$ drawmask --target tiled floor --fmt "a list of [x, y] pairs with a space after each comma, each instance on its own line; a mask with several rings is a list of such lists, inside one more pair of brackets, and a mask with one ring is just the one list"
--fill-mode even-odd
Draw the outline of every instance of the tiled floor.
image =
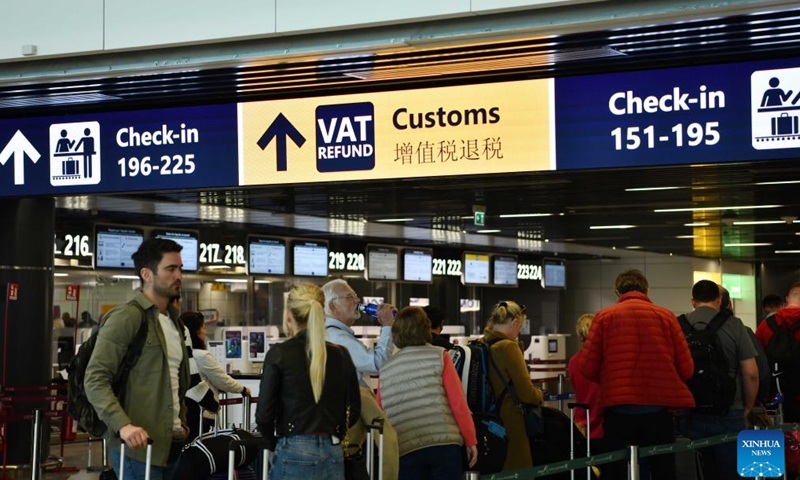
[[[99, 470], [95, 471], [87, 472], [87, 468], [89, 457], [89, 450], [90, 444], [84, 440], [74, 443], [65, 444], [63, 451], [63, 461], [61, 469], [50, 470], [46, 470], [42, 479], [51, 480], [97, 480], [100, 474]], [[91, 459], [91, 463], [99, 466], [102, 462], [102, 442], [91, 442], [92, 454]], [[62, 457], [61, 448], [59, 444], [51, 444], [50, 454]]]

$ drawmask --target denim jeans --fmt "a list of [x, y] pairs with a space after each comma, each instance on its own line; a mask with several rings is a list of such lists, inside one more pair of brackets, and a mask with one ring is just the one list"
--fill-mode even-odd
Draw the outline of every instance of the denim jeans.
[[[125, 480], [145, 480], [145, 463], [131, 458], [127, 454], [124, 463], [125, 470], [124, 475]], [[164, 467], [156, 466], [151, 465], [150, 476], [150, 480], [172, 480], [177, 467], [177, 460]], [[118, 478], [120, 478], [120, 451], [117, 449], [111, 449], [109, 453], [111, 458], [112, 467]]]
[[269, 480], [344, 480], [344, 465], [343, 450], [341, 444], [333, 444], [330, 435], [293, 435], [279, 439], [275, 451], [275, 458], [269, 473]]
[[[676, 415], [676, 423], [678, 432], [688, 438], [695, 440], [727, 433], [737, 433], [745, 429], [745, 421], [742, 409], [728, 411], [728, 415], [724, 416], [705, 415], [687, 412]], [[700, 449], [701, 461], [705, 480], [723, 480], [739, 478], [737, 471], [737, 460], [736, 441]]]
[[459, 480], [463, 479], [462, 456], [463, 447], [456, 445], [441, 445], [428, 447], [408, 453], [400, 457], [399, 480]]

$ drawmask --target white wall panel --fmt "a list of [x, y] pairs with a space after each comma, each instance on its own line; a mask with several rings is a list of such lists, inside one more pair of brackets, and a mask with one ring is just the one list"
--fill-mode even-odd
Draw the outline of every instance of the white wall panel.
[[478, 13], [485, 13], [489, 11], [499, 11], [513, 9], [520, 9], [566, 6], [570, 6], [609, 0], [472, 0], [472, 11]]
[[275, 32], [275, 0], [232, 0], [228, 1], [202, 0], [140, 0], [132, 2], [119, 0], [107, 0], [106, 5], [106, 49], [124, 49], [160, 45], [171, 45], [272, 34]]
[[412, 19], [423, 20], [470, 15], [470, 0], [407, 0], [401, 3], [389, 0], [378, 0], [367, 2], [360, 0], [344, 0], [325, 2], [314, 0], [277, 0], [277, 32], [288, 32], [329, 29], [333, 28], [398, 23]]
[[[49, 0], [29, 0], [24, 2], [5, 0], [0, 7], [0, 59], [34, 58], [45, 55], [54, 55], [100, 51], [103, 47], [103, 0], [83, 0], [79, 2], [68, 2]], [[22, 45], [36, 45], [39, 53], [34, 57], [22, 57]]]

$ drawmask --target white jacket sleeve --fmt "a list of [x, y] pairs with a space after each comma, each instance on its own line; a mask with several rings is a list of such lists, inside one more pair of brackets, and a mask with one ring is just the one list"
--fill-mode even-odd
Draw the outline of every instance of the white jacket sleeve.
[[197, 366], [200, 373], [212, 387], [220, 391], [239, 394], [243, 391], [244, 385], [234, 379], [218, 364], [209, 351], [198, 349], [193, 351]]

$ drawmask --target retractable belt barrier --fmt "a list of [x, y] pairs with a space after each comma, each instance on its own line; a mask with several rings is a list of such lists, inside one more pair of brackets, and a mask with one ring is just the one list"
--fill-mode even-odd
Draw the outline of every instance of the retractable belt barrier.
[[[64, 443], [66, 439], [64, 429], [71, 428], [71, 418], [66, 411], [67, 393], [67, 384], [54, 384], [35, 386], [4, 386], [0, 395], [0, 447], [3, 451], [2, 471], [4, 476], [8, 469], [7, 460], [7, 451], [5, 443], [5, 435], [8, 423], [27, 422], [33, 421], [32, 426], [33, 431], [32, 458], [31, 470], [33, 479], [39, 479], [41, 467], [40, 462], [43, 442], [42, 437], [42, 420], [48, 418], [62, 418], [62, 431], [60, 445], [62, 459], [64, 455]], [[54, 404], [55, 408], [37, 409], [30, 413], [14, 413], [14, 403], [47, 403]], [[50, 392], [53, 391], [64, 393], [36, 395], [35, 392]], [[77, 468], [69, 468], [61, 466], [63, 471], [78, 471]]]
[[[538, 478], [579, 469], [630, 459], [630, 452], [638, 452], [635, 457], [642, 458], [665, 454], [671, 454], [708, 447], [737, 440], [738, 433], [723, 434], [687, 442], [641, 447], [633, 446], [629, 449], [624, 449], [571, 460], [566, 460], [530, 468], [502, 472], [479, 476], [483, 480], [513, 480], [534, 477]], [[765, 428], [769, 430], [796, 431], [800, 430], [800, 423], [795, 423]], [[630, 480], [640, 480], [637, 474]]]
[[224, 392], [220, 392], [219, 407], [220, 405], [220, 418], [223, 428], [227, 428], [228, 424], [227, 419], [227, 407], [233, 405], [242, 404], [242, 417], [241, 428], [250, 432], [251, 426], [251, 404], [258, 401], [258, 397], [254, 397], [244, 396], [236, 398], [227, 398], [227, 394]]

